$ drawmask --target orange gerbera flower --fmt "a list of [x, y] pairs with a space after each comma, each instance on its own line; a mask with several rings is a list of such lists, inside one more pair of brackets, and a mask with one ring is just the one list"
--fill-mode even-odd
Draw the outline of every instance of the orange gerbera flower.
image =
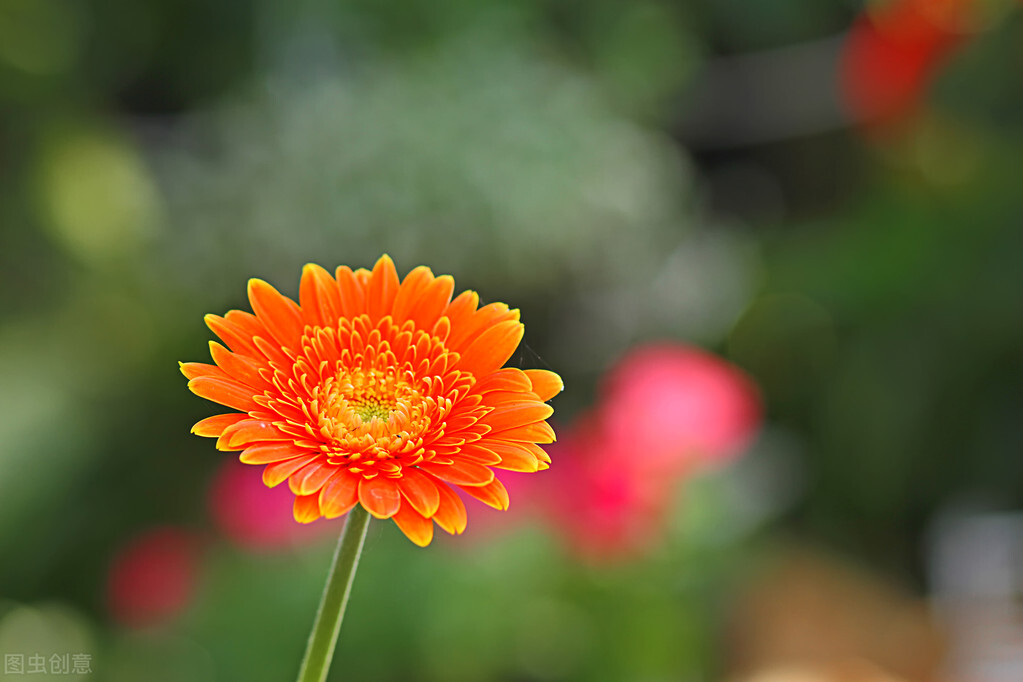
[[547, 468], [550, 459], [539, 444], [554, 442], [555, 432], [545, 420], [554, 412], [546, 403], [564, 387], [558, 375], [550, 371], [503, 368], [524, 335], [518, 312], [499, 302], [479, 307], [478, 294], [467, 290], [452, 300], [454, 280], [418, 266], [400, 282], [392, 260], [385, 254], [370, 271], [339, 266], [334, 277], [316, 264], [304, 267], [297, 304], [260, 279], [249, 280], [248, 297], [255, 315], [235, 310], [205, 317], [208, 326], [227, 346], [209, 342], [214, 364], [184, 363], [180, 366], [193, 393], [241, 412], [212, 416], [194, 425], [193, 434], [217, 438], [218, 450], [240, 450], [243, 463], [265, 466], [262, 479], [270, 488], [287, 480], [295, 496], [294, 515], [299, 522], [342, 516], [359, 503], [376, 518], [392, 518], [410, 540], [423, 547], [432, 541], [434, 522], [450, 534], [464, 531], [467, 511], [453, 486], [497, 509], [507, 509], [508, 494], [491, 467], [532, 472]]

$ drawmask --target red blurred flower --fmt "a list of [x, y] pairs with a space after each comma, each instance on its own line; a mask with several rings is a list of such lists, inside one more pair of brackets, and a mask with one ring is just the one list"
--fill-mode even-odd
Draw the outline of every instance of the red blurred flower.
[[286, 488], [268, 488], [264, 485], [261, 472], [256, 468], [245, 465], [232, 458], [223, 462], [210, 487], [208, 501], [210, 511], [217, 525], [225, 535], [237, 544], [248, 549], [268, 551], [284, 549], [299, 543], [314, 540], [332, 526], [324, 521], [302, 526], [294, 522], [292, 510], [294, 497]]
[[751, 441], [761, 421], [761, 407], [758, 391], [750, 379], [739, 369], [714, 355], [693, 347], [666, 342], [637, 347], [628, 353], [605, 377], [598, 416], [612, 452], [626, 466], [655, 475], [678, 473], [694, 465], [725, 461], [741, 453]]
[[926, 90], [943, 61], [963, 41], [973, 0], [896, 0], [880, 7], [866, 10], [855, 22], [846, 39], [840, 64], [840, 83], [849, 112], [854, 120], [867, 124], [883, 125], [897, 123], [915, 112], [922, 103]]
[[193, 595], [200, 555], [201, 543], [195, 535], [185, 530], [167, 527], [149, 530], [134, 539], [121, 549], [114, 558], [108, 576], [107, 594], [108, 608], [113, 618], [123, 624], [135, 627], [154, 625], [170, 620], [185, 608]]

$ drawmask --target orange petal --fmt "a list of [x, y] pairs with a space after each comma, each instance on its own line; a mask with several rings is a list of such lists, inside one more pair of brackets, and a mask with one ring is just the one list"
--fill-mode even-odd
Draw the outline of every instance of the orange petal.
[[458, 350], [451, 344], [453, 340], [465, 338], [472, 329], [471, 325], [472, 317], [476, 310], [479, 302], [478, 294], [473, 291], [464, 291], [451, 301], [443, 313], [443, 316], [449, 318], [452, 329], [456, 331], [449, 337], [448, 347], [453, 350]]
[[547, 402], [564, 390], [564, 383], [559, 375], [551, 371], [540, 369], [529, 369], [524, 371], [531, 383], [533, 392], [537, 394], [541, 400]]
[[288, 478], [289, 486], [293, 493], [302, 496], [318, 493], [327, 481], [339, 468], [322, 461], [313, 461]]
[[462, 490], [471, 496], [498, 510], [506, 510], [509, 505], [509, 500], [507, 492], [501, 481], [496, 478], [487, 485], [468, 487], [460, 486]]
[[350, 268], [346, 266], [339, 266], [336, 271], [336, 277], [341, 304], [341, 313], [343, 317], [353, 318], [365, 313], [365, 290]]
[[467, 513], [463, 502], [459, 496], [447, 485], [442, 484], [437, 486], [440, 496], [440, 504], [432, 518], [442, 529], [451, 534], [459, 534], [465, 531], [467, 520]]
[[552, 427], [546, 422], [539, 422], [500, 431], [491, 432], [488, 436], [505, 440], [535, 443], [552, 443], [556, 441], [556, 436]]
[[244, 420], [250, 419], [248, 413], [231, 413], [212, 416], [204, 419], [195, 424], [192, 428], [191, 432], [202, 437], [219, 437], [227, 427]]
[[494, 478], [494, 472], [485, 466], [466, 460], [456, 460], [450, 465], [440, 465], [432, 463], [423, 463], [420, 468], [444, 481], [461, 486], [481, 486], [490, 483]]
[[384, 519], [392, 517], [399, 510], [401, 499], [397, 483], [392, 479], [379, 475], [371, 479], [362, 479], [359, 484], [358, 494], [360, 503], [376, 518]]
[[491, 426], [493, 432], [500, 431], [545, 420], [552, 415], [554, 410], [550, 405], [540, 402], [519, 402], [515, 403], [507, 403], [496, 407], [480, 421]]
[[491, 327], [503, 321], [519, 321], [521, 316], [519, 309], [512, 309], [504, 302], [494, 302], [481, 307], [473, 314], [471, 325], [472, 329], [466, 340], [465, 345], [469, 344], [480, 334]]
[[262, 475], [264, 484], [268, 487], [272, 488], [280, 484], [296, 471], [300, 469], [304, 466], [320, 457], [320, 453], [310, 453], [296, 458], [270, 464], [265, 467]]
[[324, 485], [320, 492], [320, 507], [324, 516], [330, 519], [339, 517], [352, 509], [358, 502], [358, 490], [361, 477], [352, 474], [344, 470], [337, 470], [334, 474]]
[[301, 456], [309, 452], [298, 447], [289, 441], [262, 443], [247, 448], [240, 454], [240, 462], [253, 465], [266, 464], [288, 460]]
[[212, 358], [217, 365], [232, 378], [249, 386], [261, 391], [271, 385], [259, 374], [259, 370], [265, 368], [264, 364], [244, 355], [232, 353], [225, 347], [211, 340], [209, 345]]
[[[264, 323], [252, 313], [238, 310], [230, 310], [225, 315], [225, 320], [246, 337], [254, 342], [255, 337], [271, 338], [271, 334]], [[232, 347], [232, 350], [238, 351]]]
[[375, 323], [385, 316], [390, 314], [400, 283], [394, 264], [390, 257], [384, 253], [377, 262], [373, 269], [367, 292], [367, 311], [371, 319]]
[[269, 332], [280, 345], [287, 347], [291, 347], [295, 345], [302, 333], [304, 325], [299, 308], [293, 301], [279, 293], [273, 286], [261, 279], [249, 279], [248, 288], [248, 298], [257, 318], [264, 324]]
[[[544, 449], [539, 445], [535, 443], [525, 442], [515, 442], [514, 445], [530, 452], [542, 463], [550, 463], [550, 457]], [[490, 441], [493, 442], [502, 442], [500, 441]]]
[[217, 445], [220, 450], [239, 450], [253, 444], [265, 441], [279, 441], [290, 440], [290, 437], [282, 433], [268, 421], [250, 419], [241, 421], [225, 429], [221, 435], [221, 441]]
[[433, 522], [419, 514], [407, 501], [393, 517], [396, 524], [399, 528], [412, 542], [421, 547], [429, 545], [433, 537]]
[[303, 267], [299, 291], [299, 301], [303, 316], [306, 322], [315, 326], [335, 328], [341, 315], [341, 303], [340, 294], [335, 279], [324, 269], [318, 265], [310, 263]]
[[456, 409], [445, 420], [445, 432], [450, 435], [458, 433], [476, 424], [482, 415], [480, 411], [468, 410], [461, 411]]
[[[439, 338], [442, 342], [446, 342], [450, 334], [451, 328], [451, 323], [449, 318], [441, 316], [433, 326], [430, 332], [432, 336]], [[457, 357], [457, 354], [452, 353], [452, 355]]]
[[188, 381], [188, 388], [197, 395], [204, 398], [238, 410], [246, 412], [259, 409], [259, 405], [254, 401], [251, 390], [232, 380], [201, 376]]
[[179, 362], [179, 370], [186, 378], [190, 380], [202, 377], [210, 377], [225, 380], [233, 379], [223, 370], [217, 366], [204, 363], [194, 362]]
[[504, 303], [496, 302], [484, 306], [475, 311], [466, 322], [458, 324], [452, 319], [453, 331], [448, 343], [450, 349], [460, 352], [474, 341], [486, 330], [504, 321], [517, 321], [519, 317], [519, 310], [512, 310]]
[[321, 514], [318, 502], [318, 495], [301, 496], [296, 497], [294, 504], [294, 516], [295, 520], [301, 523], [310, 523], [321, 517]]
[[501, 461], [496, 467], [512, 471], [535, 472], [539, 469], [540, 462], [534, 453], [518, 444], [495, 441], [488, 441], [488, 446], [500, 455]]
[[507, 320], [488, 329], [472, 342], [463, 352], [455, 368], [469, 372], [476, 376], [480, 377], [490, 373], [501, 367], [512, 355], [523, 337], [524, 327], [519, 321]]
[[203, 318], [206, 324], [232, 351], [256, 355], [257, 351], [251, 336], [231, 322], [224, 318], [216, 315], [208, 314]]
[[408, 273], [401, 283], [395, 298], [391, 314], [395, 324], [399, 326], [409, 318], [411, 312], [424, 292], [434, 280], [433, 272], [426, 266], [418, 266]]
[[[507, 367], [493, 372], [479, 379], [474, 390], [479, 393], [484, 394], [497, 391], [502, 392], [528, 393], [532, 391], [532, 384], [524, 371], [517, 368]], [[496, 402], [490, 402], [490, 396], [484, 396], [487, 403], [493, 405], [499, 404]]]
[[429, 518], [435, 513], [440, 502], [440, 497], [437, 491], [437, 485], [431, 477], [414, 468], [404, 468], [403, 475], [398, 484], [402, 494], [417, 512], [424, 517]]
[[481, 404], [493, 408], [503, 408], [513, 404], [519, 404], [526, 403], [536, 405], [541, 405], [546, 404], [528, 387], [525, 391], [498, 390], [490, 391], [481, 395]]
[[467, 458], [476, 463], [486, 466], [497, 464], [501, 462], [501, 458], [493, 449], [489, 447], [489, 441], [486, 446], [475, 443], [463, 445], [460, 449], [460, 456]]
[[416, 325], [416, 329], [433, 329], [442, 316], [450, 301], [454, 288], [454, 280], [449, 276], [443, 275], [433, 280], [415, 303], [409, 317]]
[[278, 363], [279, 366], [289, 366], [291, 361], [280, 345], [275, 340], [269, 339], [269, 332], [266, 337], [260, 336], [254, 338], [253, 341], [257, 349], [258, 353], [269, 361]]

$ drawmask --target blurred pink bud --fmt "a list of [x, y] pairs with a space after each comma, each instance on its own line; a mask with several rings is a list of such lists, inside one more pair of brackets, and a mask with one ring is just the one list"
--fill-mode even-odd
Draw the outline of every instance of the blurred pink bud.
[[197, 536], [186, 530], [167, 527], [149, 530], [132, 540], [117, 553], [113, 560], [108, 577], [107, 594], [108, 608], [113, 618], [124, 625], [139, 627], [159, 624], [172, 619], [187, 606], [194, 592], [201, 545]]
[[[511, 501], [507, 510], [497, 510], [460, 490], [455, 490], [468, 510], [468, 523], [464, 533], [458, 536], [442, 535], [440, 541], [462, 549], [467, 549], [478, 543], [485, 543], [496, 540], [513, 531], [533, 517], [543, 491], [543, 480], [548, 474], [547, 470], [536, 473], [531, 473], [494, 469], [495, 477], [505, 486]], [[551, 445], [543, 445], [544, 450], [550, 450]]]
[[619, 453], [607, 450], [614, 445], [602, 432], [602, 426], [594, 415], [586, 415], [571, 428], [559, 430], [559, 441], [546, 447], [552, 458], [552, 467], [537, 480], [544, 488], [543, 499], [557, 528], [574, 551], [586, 559], [600, 562], [633, 557], [650, 549], [660, 536], [665, 512], [670, 501], [671, 479], [641, 475], [636, 468], [620, 465], [623, 460]]
[[326, 521], [319, 521], [306, 525], [295, 522], [293, 514], [294, 496], [285, 484], [271, 489], [263, 483], [261, 470], [226, 457], [209, 488], [208, 504], [215, 523], [228, 538], [241, 547], [258, 551], [271, 551], [284, 549], [316, 540], [328, 529], [337, 529], [337, 525]]
[[629, 352], [608, 374], [603, 385], [603, 396], [598, 415], [608, 442], [603, 450], [623, 459], [626, 464], [652, 474], [678, 474], [692, 466], [727, 461], [742, 453], [750, 444], [760, 425], [762, 410], [758, 390], [745, 373], [729, 363], [700, 349], [673, 343], [659, 343], [639, 347]]

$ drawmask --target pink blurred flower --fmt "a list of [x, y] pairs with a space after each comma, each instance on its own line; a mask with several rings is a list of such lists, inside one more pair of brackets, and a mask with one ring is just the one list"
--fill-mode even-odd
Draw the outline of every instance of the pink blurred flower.
[[628, 353], [605, 377], [598, 417], [608, 443], [604, 451], [626, 466], [653, 475], [677, 475], [691, 467], [727, 461], [739, 455], [751, 442], [759, 426], [762, 412], [758, 391], [750, 379], [738, 368], [703, 350], [680, 344], [664, 342], [637, 347]]
[[557, 529], [575, 552], [587, 560], [601, 562], [627, 558], [641, 554], [653, 546], [660, 535], [673, 481], [645, 475], [638, 469], [620, 465], [624, 460], [623, 453], [612, 450], [613, 442], [605, 436], [601, 425], [594, 415], [585, 415], [570, 428], [561, 430], [558, 442], [547, 447], [552, 459], [552, 467], [537, 481], [543, 487], [541, 496]]
[[740, 455], [749, 445], [759, 427], [762, 414], [759, 393], [750, 379], [738, 368], [702, 350], [677, 343], [665, 342], [636, 347], [606, 374], [597, 407], [560, 432], [558, 443], [547, 446], [553, 465], [537, 482], [544, 487], [540, 497], [569, 545], [586, 559], [602, 561], [627, 558], [643, 553], [655, 546], [662, 533], [665, 517], [678, 485], [690, 472], [724, 463]]
[[239, 546], [255, 551], [274, 551], [313, 541], [322, 536], [325, 530], [338, 528], [327, 520], [305, 525], [297, 523], [293, 516], [294, 496], [286, 486], [267, 488], [263, 483], [261, 470], [245, 465], [233, 458], [226, 458], [210, 486], [208, 504], [215, 523], [226, 536]]
[[553, 461], [549, 470], [527, 476], [502, 471], [496, 472], [505, 486], [514, 490], [516, 503], [504, 514], [476, 513], [465, 534], [489, 537], [532, 517], [548, 519], [571, 551], [587, 561], [601, 563], [632, 558], [652, 550], [662, 537], [667, 514], [679, 484], [692, 472], [730, 461], [747, 449], [759, 427], [763, 413], [757, 388], [743, 372], [726, 361], [697, 348], [676, 343], [664, 342], [637, 347], [627, 354], [604, 376], [597, 405], [567, 425], [558, 427], [558, 442], [543, 446]]
[[132, 540], [118, 552], [114, 558], [108, 575], [107, 594], [108, 608], [113, 618], [122, 624], [134, 627], [154, 625], [171, 620], [187, 606], [194, 592], [202, 544], [198, 537], [189, 531], [177, 528], [165, 527], [149, 530]]

